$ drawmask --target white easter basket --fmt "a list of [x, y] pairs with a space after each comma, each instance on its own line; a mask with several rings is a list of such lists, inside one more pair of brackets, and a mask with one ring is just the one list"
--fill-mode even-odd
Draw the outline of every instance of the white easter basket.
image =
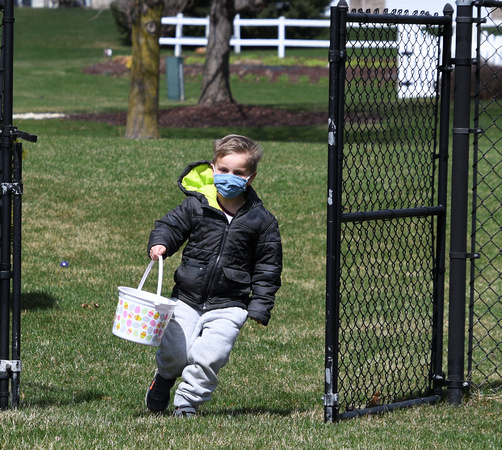
[[141, 289], [155, 261], [150, 262], [141, 280], [137, 289], [123, 286], [118, 287], [119, 294], [112, 333], [121, 338], [138, 343], [153, 346], [159, 346], [165, 329], [173, 314], [176, 304], [175, 300], [166, 298], [161, 296], [161, 292], [163, 272], [163, 261], [161, 255], [159, 258], [159, 271], [158, 276], [157, 295]]

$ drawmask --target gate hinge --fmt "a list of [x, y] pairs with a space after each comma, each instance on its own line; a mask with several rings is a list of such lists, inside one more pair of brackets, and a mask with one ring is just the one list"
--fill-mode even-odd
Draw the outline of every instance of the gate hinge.
[[454, 68], [454, 66], [452, 65], [442, 65], [438, 67], [438, 69], [440, 72], [444, 72], [446, 73], [451, 72], [449, 73], [453, 72]]
[[330, 50], [329, 53], [329, 57], [328, 59], [330, 63], [338, 62], [342, 62], [346, 61], [347, 56], [347, 52], [342, 50]]
[[452, 63], [456, 66], [471, 66], [476, 64], [477, 63], [477, 59], [475, 58], [460, 58], [454, 57], [456, 58], [452, 58]]
[[0, 360], [0, 372], [6, 372], [17, 373], [21, 372], [21, 367], [22, 365], [20, 360]]
[[[468, 23], [470, 24], [477, 23], [479, 24], [488, 22], [486, 18], [466, 17], [457, 17], [456, 20], [457, 23]], [[473, 3], [477, 3], [479, 2], [475, 2]]]
[[446, 384], [446, 375], [443, 371], [442, 373], [434, 374], [432, 374], [431, 379], [436, 382], [443, 386]]
[[323, 397], [323, 405], [326, 407], [336, 407], [338, 404], [338, 393], [333, 393], [335, 394], [324, 394]]
[[1, 196], [6, 194], [11, 193], [14, 195], [22, 195], [23, 193], [23, 184], [21, 183], [0, 183]]

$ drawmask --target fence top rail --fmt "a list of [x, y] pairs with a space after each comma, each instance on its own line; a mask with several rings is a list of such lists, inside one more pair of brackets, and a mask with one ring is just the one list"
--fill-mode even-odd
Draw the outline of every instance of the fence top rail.
[[450, 23], [452, 22], [453, 8], [451, 8], [451, 15], [431, 15], [427, 13], [414, 15], [410, 15], [395, 13], [395, 9], [392, 13], [379, 14], [371, 13], [347, 13], [346, 18], [347, 22], [367, 23], [378, 24], [408, 24], [431, 25], [442, 25]]
[[502, 1], [498, 0], [479, 0], [476, 2], [476, 6], [485, 7], [502, 7]]

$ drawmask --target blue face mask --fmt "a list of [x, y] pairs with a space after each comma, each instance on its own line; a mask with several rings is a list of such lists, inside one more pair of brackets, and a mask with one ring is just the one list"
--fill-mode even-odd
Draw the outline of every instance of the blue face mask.
[[236, 175], [231, 174], [227, 173], [221, 174], [216, 174], [216, 172], [213, 176], [214, 180], [214, 184], [218, 192], [224, 197], [230, 199], [234, 198], [243, 193], [246, 189], [247, 183], [251, 176], [247, 178], [242, 178]]

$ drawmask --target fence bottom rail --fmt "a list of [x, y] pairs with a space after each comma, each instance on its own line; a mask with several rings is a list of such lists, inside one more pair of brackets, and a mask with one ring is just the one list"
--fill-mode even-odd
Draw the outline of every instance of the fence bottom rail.
[[442, 397], [439, 395], [433, 395], [435, 396], [422, 397], [422, 398], [395, 403], [357, 410], [342, 413], [338, 416], [339, 420], [349, 419], [366, 415], [384, 413], [390, 411], [407, 408], [419, 405], [436, 403], [440, 401]]

